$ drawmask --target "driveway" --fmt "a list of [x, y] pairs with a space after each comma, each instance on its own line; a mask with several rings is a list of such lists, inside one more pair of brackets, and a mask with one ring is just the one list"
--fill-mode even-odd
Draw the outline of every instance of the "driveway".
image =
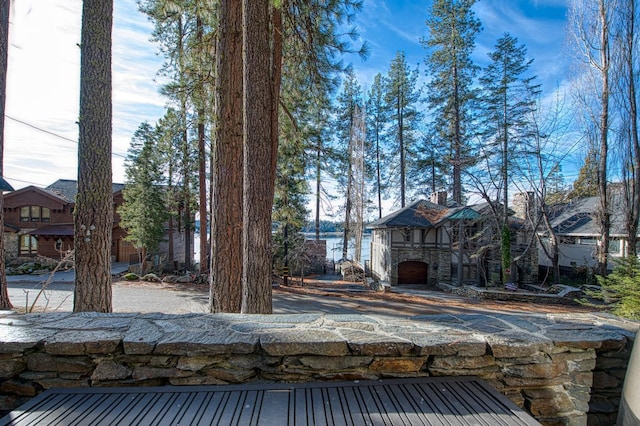
[[[406, 317], [424, 314], [500, 312], [518, 315], [589, 311], [583, 307], [526, 304], [520, 303], [480, 301], [437, 291], [430, 291], [414, 287], [394, 287], [391, 292], [378, 293], [361, 284], [323, 279], [305, 279], [305, 285], [280, 286], [273, 289], [273, 313], [295, 313], [370, 314]], [[112, 288], [114, 312], [158, 312], [179, 314], [208, 312], [208, 285], [174, 284], [118, 281], [114, 283]], [[58, 272], [44, 292], [39, 292], [46, 276], [8, 276], [9, 296], [15, 308], [22, 311], [30, 309], [36, 299], [36, 311], [71, 311], [73, 307], [73, 271]]]

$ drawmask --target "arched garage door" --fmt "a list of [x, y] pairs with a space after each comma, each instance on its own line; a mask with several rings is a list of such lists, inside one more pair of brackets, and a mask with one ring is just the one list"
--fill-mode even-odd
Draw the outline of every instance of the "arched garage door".
[[401, 262], [398, 266], [398, 284], [428, 284], [428, 264], [418, 261], [407, 261], [405, 262]]

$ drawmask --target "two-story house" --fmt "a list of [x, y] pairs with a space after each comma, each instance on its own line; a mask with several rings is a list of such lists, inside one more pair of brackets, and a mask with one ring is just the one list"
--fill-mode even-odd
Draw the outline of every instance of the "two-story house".
[[[447, 193], [433, 193], [430, 201], [420, 200], [368, 225], [372, 232], [370, 269], [374, 279], [394, 285], [409, 284], [422, 284], [435, 285], [439, 283], [447, 283], [461, 285], [498, 285], [500, 280], [500, 251], [496, 249], [496, 232], [486, 208], [482, 205], [464, 206], [447, 205]], [[527, 240], [535, 242], [522, 219], [514, 217], [509, 220], [512, 231], [512, 252], [517, 280], [528, 283], [537, 282], [537, 249], [531, 250]], [[518, 202], [527, 202], [525, 197]]]
[[[73, 180], [59, 180], [43, 189], [32, 185], [4, 195], [5, 246], [7, 259], [27, 258], [39, 255], [52, 258], [59, 258], [62, 252], [72, 249], [74, 244], [74, 225], [73, 212], [77, 190], [77, 182]], [[112, 235], [112, 257], [114, 261], [129, 261], [131, 256], [137, 253], [136, 249], [128, 242], [124, 240], [126, 233], [119, 225], [119, 216], [116, 209], [123, 203], [123, 184], [113, 184], [113, 195], [114, 221]]]

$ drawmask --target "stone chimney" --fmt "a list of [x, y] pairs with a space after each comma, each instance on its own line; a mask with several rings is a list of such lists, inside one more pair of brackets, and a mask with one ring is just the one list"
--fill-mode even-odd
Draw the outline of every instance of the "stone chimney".
[[512, 208], [514, 212], [514, 216], [518, 218], [525, 219], [536, 212], [533, 211], [535, 198], [533, 192], [522, 192], [514, 195], [512, 202]]
[[436, 204], [443, 206], [447, 206], [447, 192], [445, 191], [437, 191], [439, 192], [435, 192], [431, 193], [430, 198], [430, 202]]

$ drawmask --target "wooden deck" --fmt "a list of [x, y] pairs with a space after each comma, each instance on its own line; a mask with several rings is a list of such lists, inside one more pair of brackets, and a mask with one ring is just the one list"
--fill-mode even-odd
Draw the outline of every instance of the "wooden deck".
[[279, 384], [274, 383], [218, 386], [180, 386], [121, 388], [93, 388], [53, 389], [46, 391], [0, 420], [0, 425], [227, 425], [412, 425], [483, 425], [487, 426], [508, 425], [539, 425], [538, 422], [482, 380], [471, 378], [420, 378], [374, 381]]

